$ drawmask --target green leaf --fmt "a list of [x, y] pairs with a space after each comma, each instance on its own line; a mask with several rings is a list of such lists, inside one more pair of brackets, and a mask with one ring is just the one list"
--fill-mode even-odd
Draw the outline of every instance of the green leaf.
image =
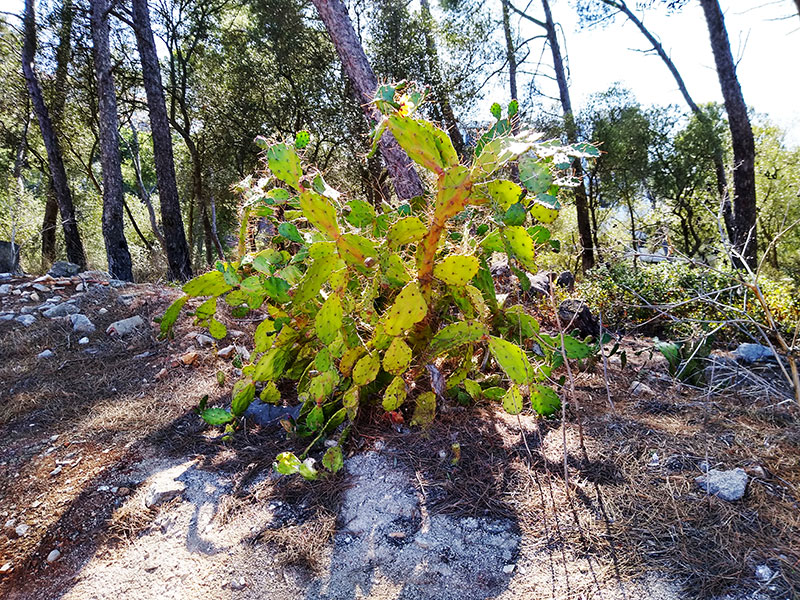
[[331, 294], [317, 313], [315, 320], [315, 328], [317, 336], [323, 343], [327, 345], [331, 343], [336, 339], [343, 322], [343, 310], [340, 297], [336, 294]]
[[399, 375], [405, 371], [410, 363], [412, 358], [412, 350], [401, 338], [395, 337], [384, 355], [383, 362], [383, 366], [384, 370], [394, 375]]
[[209, 323], [208, 328], [210, 335], [216, 339], [223, 339], [227, 334], [227, 329], [225, 325], [216, 319], [212, 318]]
[[253, 400], [255, 396], [255, 387], [253, 383], [246, 380], [239, 380], [234, 386], [232, 392], [232, 398], [231, 411], [234, 416], [242, 416]]
[[394, 336], [398, 335], [421, 320], [426, 316], [428, 308], [416, 281], [412, 281], [403, 288], [396, 298], [394, 304], [387, 312], [384, 318], [385, 332], [389, 335]]
[[519, 385], [524, 385], [535, 380], [535, 372], [523, 350], [518, 346], [501, 338], [491, 336], [489, 343], [489, 349], [496, 361], [506, 373], [513, 382]]
[[183, 287], [183, 291], [188, 295], [193, 297], [204, 296], [218, 296], [232, 289], [232, 286], [226, 283], [224, 274], [215, 270], [204, 274], [189, 281]]
[[327, 450], [323, 456], [322, 461], [323, 466], [331, 472], [334, 473], [338, 472], [343, 466], [343, 456], [341, 447], [337, 446], [333, 446]]
[[369, 354], [359, 359], [353, 369], [352, 377], [354, 385], [359, 386], [363, 386], [368, 384], [375, 380], [380, 369], [380, 358], [377, 352], [373, 352], [373, 354]]
[[383, 408], [387, 411], [392, 411], [396, 410], [402, 405], [405, 400], [407, 394], [405, 381], [399, 376], [394, 378], [385, 391], [382, 403]]
[[183, 307], [189, 298], [189, 295], [184, 295], [171, 304], [165, 312], [160, 321], [160, 332], [162, 337], [169, 334]]
[[278, 233], [283, 237], [291, 241], [303, 244], [305, 243], [305, 241], [299, 232], [296, 226], [292, 223], [286, 222], [281, 222], [278, 227]]
[[466, 285], [477, 273], [479, 268], [479, 262], [476, 257], [467, 255], [450, 255], [434, 266], [434, 276], [449, 285], [460, 286]]
[[504, 410], [509, 414], [516, 415], [522, 412], [523, 408], [523, 398], [517, 386], [512, 385], [504, 395], [502, 401]]
[[235, 417], [227, 410], [220, 408], [209, 408], [202, 411], [200, 415], [203, 420], [210, 425], [219, 426], [233, 421]]
[[465, 344], [478, 342], [489, 333], [487, 327], [479, 321], [474, 320], [472, 321], [463, 321], [451, 324], [446, 326], [438, 332], [432, 339], [428, 347], [428, 352], [435, 357], [451, 350]]
[[530, 398], [534, 411], [543, 416], [548, 416], [553, 414], [561, 407], [561, 402], [557, 393], [551, 388], [538, 384], [534, 384], [530, 386]]

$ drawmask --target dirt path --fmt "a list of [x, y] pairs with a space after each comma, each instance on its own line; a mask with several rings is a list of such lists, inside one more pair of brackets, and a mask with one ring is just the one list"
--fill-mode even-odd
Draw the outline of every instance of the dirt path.
[[[445, 408], [430, 431], [409, 430], [369, 415], [360, 421], [342, 474], [314, 484], [275, 475], [270, 468], [275, 453], [291, 444], [280, 431], [249, 428], [228, 445], [220, 444], [191, 411], [203, 393], [224, 404], [230, 391], [216, 382], [219, 370], [231, 381], [234, 367], [184, 323], [173, 342], [157, 342], [152, 322], [176, 294], [154, 286], [114, 286], [98, 279], [42, 282], [35, 301], [23, 297], [34, 291], [30, 279], [10, 282], [20, 293], [0, 297], [0, 315], [11, 312], [15, 318], [0, 321], [0, 435], [0, 514], [5, 525], [0, 540], [0, 597], [24, 600], [134, 598], [334, 599], [635, 598], [790, 598], [800, 590], [800, 512], [796, 498], [800, 479], [800, 435], [795, 414], [785, 407], [682, 389], [661, 376], [664, 366], [643, 356], [626, 369], [611, 365], [612, 395], [618, 411], [609, 411], [604, 381], [597, 372], [578, 376], [578, 402], [569, 407], [567, 422], [510, 417], [490, 406]], [[745, 498], [732, 503], [704, 493], [694, 481], [707, 468], [744, 468], [749, 476]], [[82, 345], [69, 317], [45, 318], [36, 306], [55, 296], [73, 303], [97, 328]], [[144, 324], [123, 337], [104, 333], [113, 322], [140, 314]], [[24, 306], [34, 306], [36, 321], [28, 327], [16, 320]], [[633, 379], [646, 382], [652, 393], [630, 393]], [[460, 459], [451, 448], [456, 441], [461, 447]], [[54, 356], [37, 358], [47, 348]]]

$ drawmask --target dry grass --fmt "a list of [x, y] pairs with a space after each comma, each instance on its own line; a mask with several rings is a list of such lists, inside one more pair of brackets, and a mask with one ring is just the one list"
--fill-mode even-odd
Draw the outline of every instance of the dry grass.
[[312, 516], [303, 523], [292, 525], [287, 525], [274, 529], [266, 529], [257, 535], [253, 542], [270, 544], [276, 549], [275, 559], [279, 565], [297, 565], [308, 569], [316, 575], [322, 574], [327, 566], [325, 560], [336, 529], [336, 515], [329, 510], [322, 508], [317, 508]]

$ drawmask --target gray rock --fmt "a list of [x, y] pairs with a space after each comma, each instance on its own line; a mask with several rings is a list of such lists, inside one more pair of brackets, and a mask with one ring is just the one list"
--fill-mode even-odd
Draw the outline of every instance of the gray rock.
[[50, 349], [46, 349], [37, 355], [37, 359], [48, 359], [53, 357], [54, 353]]
[[196, 343], [201, 347], [209, 347], [214, 345], [215, 341], [213, 337], [203, 334], [198, 334], [195, 338]]
[[36, 318], [32, 315], [28, 314], [26, 315], [21, 315], [16, 317], [15, 320], [23, 325], [27, 327], [31, 326], [32, 324], [36, 322]]
[[11, 293], [12, 288], [11, 284], [2, 284], [4, 285], [0, 285], [0, 295], [7, 295]]
[[52, 266], [48, 274], [53, 277], [59, 278], [66, 277], [70, 277], [78, 274], [81, 269], [79, 265], [66, 261], [56, 261]]
[[265, 427], [272, 425], [277, 424], [279, 420], [290, 417], [297, 419], [302, 405], [291, 407], [278, 406], [262, 402], [261, 400], [256, 399], [249, 405], [244, 414], [245, 417], [252, 422]]
[[78, 344], [81, 345], [85, 345], [89, 344], [90, 341], [89, 338], [84, 336], [78, 340]]
[[764, 565], [758, 565], [755, 570], [755, 575], [757, 580], [763, 583], [765, 583], [771, 580], [774, 574], [773, 570], [767, 565], [763, 564]]
[[110, 335], [124, 336], [132, 332], [137, 328], [144, 325], [144, 320], [138, 315], [134, 315], [134, 316], [114, 322], [107, 328], [106, 333]]
[[526, 274], [530, 282], [531, 286], [528, 292], [530, 294], [545, 296], [549, 296], [550, 292], [551, 279], [554, 274], [548, 271], [544, 271], [534, 275], [529, 273]]
[[23, 314], [33, 314], [38, 311], [37, 310], [37, 309], [31, 306], [25, 306], [20, 309], [20, 313]]
[[15, 315], [13, 312], [7, 312], [3, 313], [0, 313], [0, 322], [5, 321], [9, 321], [14, 319]]
[[93, 333], [96, 329], [95, 325], [83, 314], [72, 314], [70, 317], [74, 332], [79, 333], [88, 334]]
[[53, 549], [48, 555], [46, 559], [47, 562], [50, 563], [56, 562], [61, 556], [61, 552], [57, 549]]
[[56, 305], [43, 311], [43, 316], [50, 318], [58, 318], [76, 314], [79, 312], [79, 308], [73, 303], [69, 302], [65, 302]]
[[114, 288], [120, 288], [124, 287], [130, 283], [122, 280], [116, 279], [109, 279], [109, 285]]
[[564, 271], [558, 275], [556, 281], [556, 285], [569, 291], [574, 290], [575, 278], [574, 274], [570, 271]]
[[34, 290], [44, 293], [48, 293], [51, 291], [49, 287], [44, 285], [40, 283], [34, 283], [32, 286]]
[[23, 523], [18, 525], [17, 525], [14, 530], [17, 536], [18, 537], [22, 537], [26, 535], [31, 528], [29, 525]]
[[704, 475], [697, 477], [695, 481], [699, 487], [708, 493], [716, 496], [723, 500], [730, 502], [738, 501], [744, 496], [749, 478], [744, 469], [740, 468], [729, 470], [723, 470], [711, 469]]
[[576, 299], [565, 299], [559, 306], [558, 311], [559, 317], [567, 330], [578, 329], [581, 336], [597, 336], [600, 332], [599, 323], [597, 317], [593, 315], [589, 308], [582, 300]]
[[144, 504], [147, 509], [169, 501], [183, 494], [187, 486], [182, 482], [167, 476], [156, 479], [151, 483], [146, 492], [144, 499]]
[[770, 347], [759, 344], [751, 343], [744, 343], [739, 345], [735, 352], [735, 355], [738, 361], [746, 364], [750, 364], [761, 361], [776, 360], [775, 354]]
[[655, 391], [645, 383], [637, 381], [631, 383], [629, 390], [635, 395], [648, 395], [653, 396], [655, 395]]

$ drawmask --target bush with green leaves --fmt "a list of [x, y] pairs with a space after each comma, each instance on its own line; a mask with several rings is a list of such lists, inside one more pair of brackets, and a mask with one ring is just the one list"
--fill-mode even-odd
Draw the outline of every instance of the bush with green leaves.
[[[364, 404], [380, 404], [395, 420], [426, 427], [434, 420], [438, 402], [496, 400], [512, 415], [529, 407], [542, 416], [558, 411], [561, 400], [549, 376], [566, 359], [587, 358], [593, 351], [588, 344], [567, 334], [547, 335], [521, 306], [503, 306], [496, 294], [487, 261], [493, 252], [506, 253], [513, 271], [536, 270], [537, 247], [549, 244], [548, 224], [558, 217], [558, 186], [572, 183], [566, 171], [573, 156], [596, 156], [592, 146], [566, 147], [527, 131], [514, 135], [510, 126], [518, 107], [513, 101], [504, 119], [497, 104], [491, 110], [497, 121], [479, 141], [468, 164], [462, 164], [444, 130], [414, 115], [425, 95], [414, 84], [381, 85], [374, 102], [383, 117], [374, 132], [373, 152], [381, 136], [389, 131], [413, 161], [429, 172], [436, 185], [431, 194], [406, 202], [375, 207], [359, 199], [347, 199], [326, 183], [322, 174], [302, 161], [309, 134], [301, 131], [293, 142], [258, 140], [265, 150], [266, 173], [243, 183], [244, 202], [239, 261], [225, 263], [185, 284], [184, 294], [161, 318], [162, 333], [168, 333], [189, 297], [207, 297], [194, 311], [194, 319], [218, 339], [226, 335], [226, 327], [215, 315], [219, 302], [227, 303], [238, 318], [256, 310], [263, 318], [256, 329], [252, 359], [233, 388], [231, 409], [202, 407], [201, 417], [231, 434], [256, 395], [264, 402], [281, 403], [278, 380], [294, 380], [302, 408], [298, 419], [287, 426], [294, 435], [310, 439], [307, 450], [299, 456], [285, 452], [277, 458], [277, 470], [313, 478], [320, 474], [306, 456], [321, 440], [339, 434], [339, 444], [326, 451], [321, 463], [332, 472], [341, 467], [341, 441]], [[254, 251], [245, 241], [248, 223], [255, 218], [267, 220], [275, 231], [266, 248]], [[488, 352], [503, 372], [488, 377], [480, 368], [488, 362]], [[502, 176], [511, 163], [516, 161], [521, 185]], [[535, 342], [541, 351], [538, 355], [525, 350]]]

